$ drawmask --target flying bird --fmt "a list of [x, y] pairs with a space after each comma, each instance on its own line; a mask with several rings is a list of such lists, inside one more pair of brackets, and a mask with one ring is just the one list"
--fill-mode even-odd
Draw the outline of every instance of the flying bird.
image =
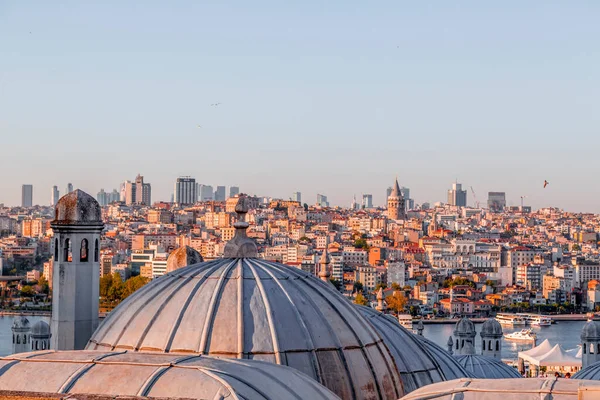
[[544, 186], [542, 187], [546, 188], [546, 187], [549, 183], [546, 179], [544, 182]]
[[198, 128], [202, 128], [202, 126], [201, 125], [197, 125]]
[[210, 105], [212, 106], [218, 106], [222, 103], [218, 102], [220, 103], [214, 103]]

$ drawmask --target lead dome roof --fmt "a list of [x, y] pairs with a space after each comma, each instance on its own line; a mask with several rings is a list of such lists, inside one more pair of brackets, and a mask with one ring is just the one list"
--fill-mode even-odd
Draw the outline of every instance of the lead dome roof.
[[50, 223], [53, 225], [102, 225], [102, 217], [101, 208], [98, 202], [90, 195], [78, 189], [60, 198], [55, 209], [55, 219]]
[[51, 335], [50, 332], [50, 328], [49, 324], [42, 320], [40, 320], [34, 324], [31, 330], [31, 333], [32, 337], [37, 338], [41, 338], [48, 337], [48, 339]]
[[482, 328], [480, 334], [483, 337], [503, 337], [503, 330], [501, 324], [494, 318], [489, 318], [483, 323]]
[[[41, 351], [30, 353], [22, 353], [0, 359], [0, 398], [4, 391], [49, 394], [60, 393], [65, 398], [77, 398], [81, 395], [110, 396], [114, 398], [140, 397], [147, 398], [169, 398], [285, 400], [291, 399], [340, 400], [335, 394], [305, 375], [293, 369], [259, 361], [219, 359], [206, 356], [120, 352], [71, 351]], [[37, 397], [20, 394], [19, 398]]]
[[573, 375], [572, 379], [580, 379], [593, 380], [597, 381], [600, 380], [600, 362], [595, 362], [582, 369]]
[[373, 325], [388, 347], [395, 361], [404, 385], [405, 391], [410, 392], [429, 384], [464, 377], [470, 376], [456, 360], [447, 352], [424, 337], [416, 335], [400, 325], [396, 319], [389, 315], [384, 314], [365, 306], [357, 306], [363, 316]]
[[456, 323], [454, 333], [456, 335], [468, 335], [475, 334], [475, 327], [473, 323], [469, 318], [463, 317]]
[[587, 341], [591, 340], [594, 341], [600, 339], [600, 322], [592, 320], [586, 323], [582, 329], [580, 337], [582, 341]]
[[168, 353], [204, 354], [235, 358], [255, 359], [289, 366], [301, 371], [327, 387], [344, 399], [396, 399], [403, 395], [402, 383], [395, 364], [380, 336], [351, 303], [330, 285], [298, 269], [254, 258], [225, 258], [181, 268], [154, 280], [130, 296], [109, 314], [90, 339], [86, 349], [108, 351], [129, 350]]
[[495, 358], [479, 355], [457, 355], [455, 358], [471, 376], [475, 378], [490, 379], [518, 378], [522, 378], [519, 372], [514, 368]]

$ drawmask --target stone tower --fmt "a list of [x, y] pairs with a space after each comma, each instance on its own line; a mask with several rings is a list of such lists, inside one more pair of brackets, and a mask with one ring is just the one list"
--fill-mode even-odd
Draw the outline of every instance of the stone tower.
[[101, 208], [95, 199], [81, 190], [76, 190], [60, 198], [55, 211], [55, 219], [50, 223], [54, 233], [53, 246], [54, 250], [53, 271], [52, 337], [51, 348], [57, 350], [76, 350], [83, 349], [98, 325], [99, 289], [99, 267], [100, 237], [103, 227]]
[[396, 178], [392, 191], [387, 200], [387, 215], [389, 219], [396, 220], [403, 220], [405, 217], [405, 201], [401, 192], [397, 179]]
[[465, 317], [462, 317], [457, 323], [455, 327], [454, 334], [455, 343], [454, 354], [459, 355], [475, 355], [475, 338], [476, 334], [475, 327], [472, 321]]
[[494, 358], [501, 359], [501, 340], [503, 336], [503, 332], [502, 327], [499, 322], [493, 318], [489, 318], [483, 325], [480, 334], [482, 341], [482, 355]]
[[580, 336], [582, 344], [582, 369], [600, 360], [600, 352], [598, 348], [600, 344], [600, 322], [594, 321], [590, 321], [584, 325]]
[[17, 316], [14, 321], [12, 326], [13, 342], [12, 348], [13, 354], [25, 352], [29, 351], [30, 343], [30, 323], [28, 319], [23, 316]]

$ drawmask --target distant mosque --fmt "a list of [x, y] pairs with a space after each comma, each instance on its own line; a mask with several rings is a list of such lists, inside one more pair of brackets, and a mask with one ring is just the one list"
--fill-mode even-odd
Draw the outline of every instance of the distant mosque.
[[[502, 399], [543, 398], [557, 400], [593, 398], [600, 393], [600, 383], [588, 380], [522, 379], [500, 361], [500, 341], [502, 330], [493, 319], [485, 322], [481, 334], [481, 354], [475, 355], [475, 329], [472, 321], [463, 318], [457, 323], [447, 351], [421, 336], [408, 331], [393, 317], [387, 314], [383, 292], [377, 294], [377, 309], [354, 305], [329, 283], [329, 256], [324, 252], [318, 277], [296, 268], [260, 259], [255, 242], [246, 235], [248, 206], [244, 195], [239, 196], [234, 238], [225, 245], [225, 258], [204, 262], [199, 254], [189, 247], [182, 248], [171, 255], [167, 274], [152, 281], [127, 298], [100, 323], [98, 318], [99, 244], [103, 226], [100, 207], [90, 195], [78, 190], [60, 198], [52, 225], [55, 235], [53, 243], [54, 258], [52, 330], [40, 322], [30, 328], [26, 317], [16, 318], [13, 328], [14, 355], [0, 358], [0, 396], [9, 400], [33, 397], [107, 398], [178, 398], [260, 400], [343, 400]], [[588, 363], [596, 361], [599, 341], [597, 325], [589, 325], [585, 330], [584, 353], [589, 350]], [[404, 218], [402, 199], [397, 182], [388, 200], [388, 214], [396, 220]], [[586, 367], [592, 379], [599, 379], [599, 360]]]

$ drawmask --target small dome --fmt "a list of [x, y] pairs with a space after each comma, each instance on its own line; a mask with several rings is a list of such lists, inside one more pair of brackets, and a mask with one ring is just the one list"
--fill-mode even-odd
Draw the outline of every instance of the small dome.
[[224, 258], [198, 264], [174, 271], [152, 281], [130, 296], [111, 312], [94, 333], [87, 346], [87, 350], [119, 351], [126, 350], [166, 353], [202, 354], [222, 357], [259, 360], [292, 367], [306, 374], [344, 399], [368, 399], [395, 400], [403, 395], [402, 383], [395, 364], [380, 336], [351, 303], [331, 285], [299, 269], [255, 258]]
[[30, 328], [30, 324], [29, 320], [25, 317], [20, 315], [14, 319], [12, 327], [13, 330], [29, 330]]
[[459, 363], [455, 361], [451, 355], [428, 340], [409, 331], [400, 325], [397, 319], [365, 306], [357, 306], [362, 315], [368, 320], [383, 339], [396, 363], [406, 393], [413, 391], [421, 387], [432, 383], [469, 376]]
[[32, 326], [31, 333], [32, 337], [37, 338], [50, 338], [51, 334], [50, 333], [50, 328], [49, 324], [44, 321], [41, 320], [36, 323]]
[[501, 325], [495, 318], [490, 318], [483, 323], [480, 335], [483, 337], [503, 337], [503, 330]]
[[191, 247], [186, 245], [185, 245], [173, 251], [169, 256], [167, 260], [167, 265], [166, 272], [168, 273], [187, 266], [200, 263], [204, 261], [200, 253]]
[[92, 196], [78, 189], [60, 198], [55, 209], [55, 218], [52, 222], [52, 225], [102, 225], [102, 217], [100, 205]]
[[579, 371], [572, 376], [573, 379], [580, 379], [600, 381], [600, 361], [595, 363], [591, 364], [584, 368]]
[[522, 378], [517, 369], [510, 366], [495, 358], [479, 355], [459, 355], [454, 358], [462, 365], [465, 370], [475, 378], [488, 379]]
[[456, 324], [454, 332], [454, 335], [464, 335], [475, 334], [475, 327], [473, 323], [469, 318], [463, 317]]
[[596, 341], [600, 340], [600, 322], [594, 321], [589, 321], [583, 327], [581, 332], [581, 336], [580, 336], [582, 341]]

